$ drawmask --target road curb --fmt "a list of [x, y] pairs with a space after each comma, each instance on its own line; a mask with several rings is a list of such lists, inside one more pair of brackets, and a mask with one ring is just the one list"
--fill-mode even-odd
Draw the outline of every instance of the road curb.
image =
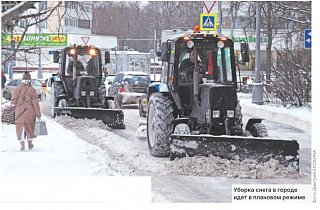
[[286, 124], [305, 131], [311, 133], [311, 120], [310, 122], [305, 120], [303, 120], [296, 116], [290, 115], [291, 114], [277, 112], [263, 108], [263, 106], [259, 107], [243, 104], [241, 106], [242, 108], [242, 112], [246, 115], [248, 115], [252, 117], [256, 117], [263, 118], [267, 120], [274, 121], [280, 123]]

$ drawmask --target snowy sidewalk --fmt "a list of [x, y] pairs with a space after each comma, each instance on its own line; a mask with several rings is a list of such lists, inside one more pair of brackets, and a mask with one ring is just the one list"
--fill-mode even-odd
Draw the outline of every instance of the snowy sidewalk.
[[48, 130], [48, 136], [40, 136], [34, 139], [34, 149], [30, 150], [26, 149], [23, 153], [19, 151], [20, 146], [15, 133], [15, 125], [2, 124], [1, 143], [2, 175], [9, 176], [61, 176], [59, 175], [65, 176], [86, 175], [85, 164], [84, 163], [86, 156], [84, 153], [88, 150], [89, 145], [82, 141], [72, 132], [63, 128], [63, 126], [59, 125], [51, 119], [46, 117], [41, 118], [46, 121]]
[[271, 105], [258, 105], [252, 103], [252, 95], [248, 94], [238, 93], [238, 95], [242, 109], [242, 112], [247, 115], [254, 117], [264, 118], [264, 119], [293, 126], [300, 129], [311, 132], [311, 117], [312, 113], [311, 110], [306, 107], [293, 107], [289, 109], [285, 108], [281, 106]]

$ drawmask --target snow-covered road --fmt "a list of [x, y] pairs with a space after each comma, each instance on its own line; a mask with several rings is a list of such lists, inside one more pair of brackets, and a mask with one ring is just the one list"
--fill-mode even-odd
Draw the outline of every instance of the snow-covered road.
[[[97, 175], [108, 176], [113, 175], [136, 176], [152, 176], [152, 202], [231, 202], [231, 184], [247, 183], [258, 184], [289, 184], [310, 184], [310, 164], [311, 130], [308, 130], [308, 122], [304, 123], [304, 127], [298, 128], [290, 123], [292, 119], [287, 120], [287, 125], [284, 121], [276, 122], [272, 121], [273, 117], [268, 117], [268, 112], [260, 110], [266, 119], [265, 123], [269, 131], [270, 136], [285, 138], [296, 138], [301, 145], [300, 176], [289, 170], [273, 170], [275, 166], [280, 167], [271, 163], [260, 167], [261, 171], [255, 171], [253, 175], [250, 166], [231, 161], [227, 162], [220, 159], [198, 158], [199, 159], [186, 158], [182, 161], [171, 161], [167, 158], [158, 158], [150, 156], [144, 131], [137, 133], [139, 121], [138, 110], [134, 109], [124, 109], [126, 130], [113, 130], [105, 126], [101, 121], [93, 120], [75, 119], [64, 116], [55, 119], [45, 116], [50, 135], [37, 138], [35, 142], [35, 149], [31, 151], [19, 152], [13, 125], [2, 125], [2, 145], [1, 149], [2, 163], [2, 175], [42, 175], [47, 176], [64, 175], [68, 176], [81, 175]], [[243, 104], [244, 121], [253, 114], [253, 108]], [[43, 115], [49, 115], [48, 101], [41, 101]], [[210, 173], [210, 169], [217, 165], [226, 165], [230, 167], [216, 168]], [[252, 179], [236, 178], [236, 177], [247, 177]]]

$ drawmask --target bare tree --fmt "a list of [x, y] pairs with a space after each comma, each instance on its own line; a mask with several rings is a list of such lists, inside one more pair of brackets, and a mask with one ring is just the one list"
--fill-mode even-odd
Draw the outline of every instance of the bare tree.
[[[17, 52], [30, 53], [34, 53], [37, 48], [32, 46], [28, 47], [21, 47], [22, 41], [26, 33], [31, 26], [37, 25], [47, 20], [52, 14], [55, 10], [61, 6], [61, 2], [56, 3], [55, 5], [38, 11], [33, 13], [24, 13], [29, 9], [33, 9], [35, 8], [34, 4], [38, 2], [33, 1], [31, 2], [21, 2], [17, 4], [11, 8], [6, 10], [2, 12], [2, 34], [10, 34], [11, 38], [10, 42], [11, 42], [9, 46], [5, 45], [2, 45], [2, 49], [5, 53], [6, 57], [1, 59], [3, 64], [9, 60], [16, 60], [17, 58], [16, 56]], [[28, 19], [22, 33], [20, 40], [16, 44], [16, 40], [13, 39], [13, 28], [18, 25], [20, 20], [25, 20]]]
[[97, 34], [114, 35], [118, 37], [120, 49], [125, 45], [138, 50], [147, 52], [154, 47], [152, 40], [148, 41], [147, 39], [152, 39], [154, 34], [155, 29], [157, 32], [157, 37], [160, 38], [162, 29], [169, 29], [173, 27], [181, 27], [192, 28], [193, 26], [198, 24], [199, 15], [203, 5], [202, 2], [176, 1], [149, 1], [146, 5], [142, 6], [140, 2], [107, 2], [95, 4], [93, 16], [93, 33]]

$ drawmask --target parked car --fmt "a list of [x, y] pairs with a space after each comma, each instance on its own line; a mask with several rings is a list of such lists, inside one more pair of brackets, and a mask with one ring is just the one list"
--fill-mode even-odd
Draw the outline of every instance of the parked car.
[[[7, 83], [6, 87], [3, 90], [3, 98], [5, 98], [7, 100], [11, 100], [13, 90], [20, 84], [22, 80], [20, 79], [14, 79]], [[41, 82], [40, 80], [36, 79], [32, 79], [31, 81], [31, 85], [35, 88], [39, 99], [40, 100], [44, 99], [46, 96], [46, 84]]]
[[117, 108], [121, 108], [123, 104], [124, 105], [129, 105], [127, 104], [134, 105], [138, 105], [141, 96], [145, 95], [148, 87], [151, 82], [150, 76], [147, 74], [143, 72], [126, 72], [122, 73], [117, 73], [116, 75], [113, 83], [109, 89], [108, 94], [110, 96], [115, 97], [115, 103]]

